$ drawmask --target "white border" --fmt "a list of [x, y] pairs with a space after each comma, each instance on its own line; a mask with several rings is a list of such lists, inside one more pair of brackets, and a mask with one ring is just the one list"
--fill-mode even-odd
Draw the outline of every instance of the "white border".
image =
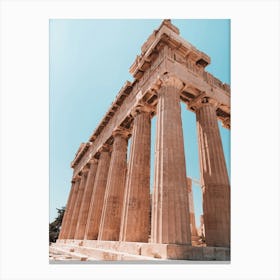
[[[121, 279], [186, 279], [279, 279], [279, 174], [279, 19], [279, 1], [129, 1], [21, 1], [1, 1], [1, 208], [1, 279], [106, 279], [110, 278]], [[48, 38], [49, 18], [144, 18], [149, 18], [231, 18], [232, 60], [232, 154], [231, 158], [232, 196], [232, 261], [230, 265], [53, 265], [48, 265], [48, 92]]]

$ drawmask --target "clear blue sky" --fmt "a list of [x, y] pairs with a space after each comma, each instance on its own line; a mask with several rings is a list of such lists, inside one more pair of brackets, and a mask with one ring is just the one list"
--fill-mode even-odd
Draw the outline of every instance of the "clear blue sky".
[[[140, 52], [141, 46], [152, 32], [159, 27], [162, 20], [148, 20], [144, 19], [136, 20], [73, 20], [55, 19], [50, 21], [50, 138], [50, 221], [53, 221], [57, 214], [56, 208], [60, 208], [66, 204], [71, 184], [72, 172], [70, 165], [81, 142], [86, 142], [105, 114], [120, 89], [124, 84], [126, 80], [132, 81], [133, 79], [128, 70], [135, 58]], [[205, 69], [224, 82], [230, 84], [230, 20], [218, 20], [171, 20], [180, 30], [180, 35], [196, 47], [211, 57], [211, 64]], [[197, 138], [195, 120], [195, 114], [187, 110], [186, 106], [182, 104], [182, 115], [187, 167], [187, 176], [199, 179], [199, 171]], [[230, 176], [230, 132], [219, 124], [228, 170]], [[202, 212], [200, 188], [193, 185], [196, 222], [199, 225], [199, 216]], [[155, 126], [155, 117], [152, 121], [152, 167], [153, 161]], [[150, 181], [152, 186], [153, 176]]]

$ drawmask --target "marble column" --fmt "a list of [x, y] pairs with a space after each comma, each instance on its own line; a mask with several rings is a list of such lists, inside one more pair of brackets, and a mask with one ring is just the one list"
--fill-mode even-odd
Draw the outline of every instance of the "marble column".
[[189, 208], [187, 193], [186, 168], [183, 136], [181, 116], [180, 97], [180, 89], [183, 87], [182, 82], [173, 77], [169, 77], [161, 86], [158, 93], [157, 116], [156, 148], [155, 151], [155, 177], [153, 198], [152, 221], [151, 241], [155, 243], [184, 244], [191, 244]]
[[207, 246], [230, 247], [230, 187], [220, 134], [217, 121], [216, 112], [216, 107], [210, 102], [208, 98], [204, 97], [196, 105], [196, 110], [197, 126], [199, 145], [200, 169], [202, 185], [203, 205], [203, 212], [206, 242]]
[[127, 152], [128, 136], [125, 132], [121, 131], [115, 131], [113, 134], [114, 140], [107, 182], [104, 201], [98, 238], [98, 240], [110, 240], [115, 241], [119, 240], [120, 227], [125, 185], [127, 164]]
[[151, 133], [151, 114], [148, 107], [139, 107], [134, 113], [134, 120], [130, 150], [130, 159], [129, 159], [125, 193], [120, 235], [120, 241], [143, 242], [148, 242], [150, 227], [150, 155]]
[[192, 182], [191, 178], [187, 178], [187, 187], [189, 203], [190, 221], [191, 231], [191, 235], [194, 236], [198, 236], [197, 231], [195, 219], [194, 204], [192, 188]]
[[110, 152], [109, 147], [103, 146], [100, 152], [100, 156], [97, 169], [95, 181], [92, 195], [89, 210], [86, 229], [84, 239], [89, 240], [96, 240], [98, 237], [100, 222], [103, 206], [108, 173], [110, 162]]
[[93, 191], [97, 168], [98, 161], [96, 159], [92, 159], [90, 162], [90, 167], [85, 186], [85, 188], [80, 209], [79, 214], [76, 230], [75, 234], [74, 239], [84, 239], [85, 232], [88, 215], [90, 204], [91, 199]]
[[65, 236], [67, 239], [67, 234], [69, 226], [69, 219], [71, 219], [71, 214], [70, 216], [71, 210], [72, 207], [73, 209], [73, 200], [77, 199], [76, 198], [77, 190], [78, 186], [76, 185], [79, 183], [77, 179], [73, 179], [72, 182], [71, 188], [64, 214], [61, 228], [59, 236], [58, 240], [59, 239], [65, 239]]
[[81, 180], [78, 191], [77, 196], [73, 210], [70, 226], [69, 230], [68, 239], [74, 239], [75, 232], [76, 230], [77, 222], [81, 205], [84, 191], [85, 189], [85, 185], [87, 178], [88, 173], [88, 169], [86, 169], [82, 171]]

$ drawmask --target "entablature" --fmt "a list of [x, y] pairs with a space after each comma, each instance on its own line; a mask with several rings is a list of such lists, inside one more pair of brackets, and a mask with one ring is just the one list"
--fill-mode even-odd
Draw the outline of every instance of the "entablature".
[[162, 48], [167, 45], [173, 50], [176, 50], [177, 55], [181, 56], [186, 60], [193, 61], [196, 66], [202, 68], [206, 67], [211, 61], [209, 56], [195, 48], [194, 46], [179, 36], [179, 29], [173, 25], [170, 20], [164, 20], [160, 27], [156, 30], [153, 33], [144, 44], [141, 49], [142, 53], [138, 56], [136, 58], [129, 71], [135, 79], [140, 79], [148, 68], [152, 65], [153, 62], [157, 57]]
[[[142, 47], [142, 53], [136, 59], [129, 71], [134, 75], [134, 82], [127, 81], [120, 90], [115, 99], [98, 126], [90, 137], [88, 142], [81, 145], [71, 165], [74, 170], [74, 174], [78, 174], [85, 164], [94, 156], [98, 159], [101, 147], [105, 144], [112, 145], [113, 141], [112, 131], [119, 129], [125, 129], [131, 132], [133, 123], [133, 110], [141, 103], [154, 108], [152, 115], [156, 114], [157, 92], [161, 86], [164, 75], [174, 76], [182, 81], [183, 85], [180, 96], [182, 101], [187, 104], [197, 96], [206, 91], [210, 97], [218, 101], [218, 106], [216, 112], [217, 118], [221, 120], [224, 127], [230, 128], [230, 86], [223, 83], [212, 75], [204, 70], [205, 66], [197, 62], [200, 58], [210, 63], [210, 58], [205, 54], [199, 51], [189, 43], [183, 39], [179, 37], [179, 30], [166, 19], [161, 25], [148, 39]], [[137, 71], [142, 73], [137, 75]]]
[[118, 109], [122, 104], [128, 95], [129, 95], [133, 88], [133, 86], [131, 82], [127, 81], [123, 87], [121, 88], [114, 101], [113, 101], [111, 106], [107, 112], [102, 120], [101, 120], [100, 124], [96, 129], [91, 136], [89, 140], [92, 143], [101, 132], [115, 114]]
[[81, 144], [77, 152], [76, 153], [74, 160], [71, 163], [71, 167], [74, 168], [76, 163], [77, 162], [81, 159], [89, 148], [90, 147], [90, 143], [88, 142], [86, 143], [81, 143]]

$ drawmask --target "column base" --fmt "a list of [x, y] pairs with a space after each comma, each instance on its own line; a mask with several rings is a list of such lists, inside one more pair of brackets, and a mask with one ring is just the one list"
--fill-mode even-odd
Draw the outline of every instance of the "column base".
[[199, 247], [187, 245], [167, 244], [146, 243], [134, 242], [107, 241], [93, 240], [75, 240], [71, 239], [63, 240], [61, 239], [51, 246], [63, 248], [68, 251], [87, 255], [89, 258], [93, 258], [96, 260], [185, 260], [208, 261], [230, 261], [230, 248], [218, 247]]

